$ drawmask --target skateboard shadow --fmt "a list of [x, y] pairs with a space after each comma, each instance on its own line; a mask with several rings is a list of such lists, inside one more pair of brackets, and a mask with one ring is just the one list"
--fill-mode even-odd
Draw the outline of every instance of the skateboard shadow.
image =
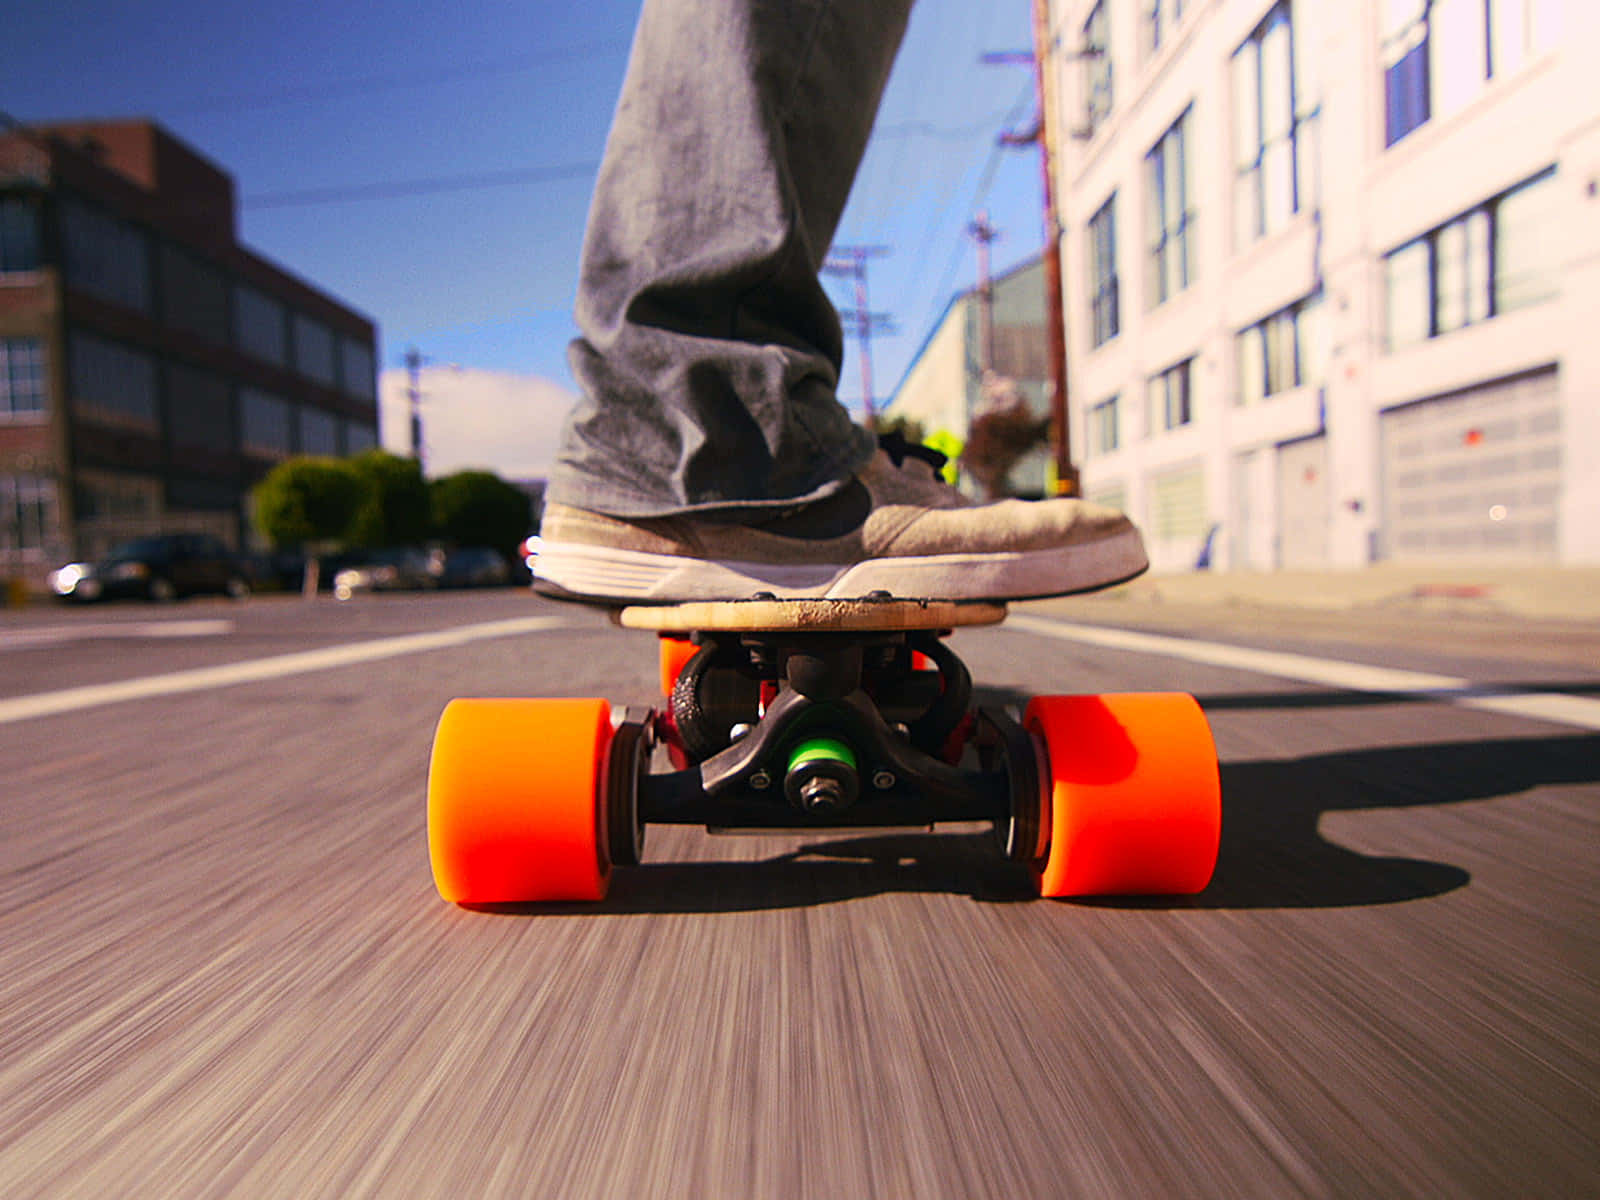
[[[1509, 797], [1540, 786], [1600, 782], [1600, 735], [1578, 735], [1427, 744], [1343, 751], [1285, 760], [1222, 764], [1223, 823], [1219, 860], [1212, 884], [1200, 895], [1176, 902], [1176, 906], [1217, 909], [1371, 906], [1439, 896], [1470, 884], [1471, 874], [1459, 866], [1417, 858], [1364, 854], [1323, 838], [1319, 828], [1324, 814], [1419, 808]], [[1175, 902], [1159, 898], [1094, 898], [1078, 903], [1135, 907], [1169, 907]]]
[[[1223, 821], [1218, 867], [1210, 887], [1194, 897], [1097, 897], [1062, 902], [1085, 907], [1198, 910], [1345, 907], [1401, 903], [1445, 894], [1470, 884], [1471, 874], [1459, 866], [1417, 858], [1364, 854], [1323, 838], [1319, 827], [1324, 814], [1405, 809], [1508, 797], [1541, 786], [1600, 782], [1600, 735], [1576, 735], [1349, 750], [1285, 760], [1227, 763], [1221, 766]], [[616, 871], [608, 900], [595, 904], [482, 905], [480, 911], [520, 915], [714, 914], [816, 906], [899, 892], [961, 894], [984, 903], [1013, 903], [1034, 899], [1026, 873], [1001, 858], [988, 832], [963, 831], [839, 834], [763, 860], [654, 863]]]

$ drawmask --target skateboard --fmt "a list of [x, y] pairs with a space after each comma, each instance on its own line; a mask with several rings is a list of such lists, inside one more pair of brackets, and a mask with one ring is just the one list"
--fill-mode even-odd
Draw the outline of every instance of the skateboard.
[[618, 708], [602, 699], [455, 699], [446, 706], [434, 736], [428, 786], [428, 836], [434, 881], [444, 899], [465, 905], [605, 899], [613, 868], [639, 865], [650, 824], [697, 825], [714, 832], [923, 828], [951, 822], [990, 822], [997, 852], [1023, 869], [1041, 897], [1192, 893], [1207, 886], [1217, 859], [1221, 814], [1218, 766], [1208, 722], [1193, 697], [1177, 693], [1038, 696], [1021, 713], [976, 703], [970, 672], [947, 644], [953, 630], [1003, 622], [1005, 605], [873, 597], [857, 600], [741, 600], [623, 608], [612, 615], [621, 626], [658, 634], [662, 693], [652, 705]]

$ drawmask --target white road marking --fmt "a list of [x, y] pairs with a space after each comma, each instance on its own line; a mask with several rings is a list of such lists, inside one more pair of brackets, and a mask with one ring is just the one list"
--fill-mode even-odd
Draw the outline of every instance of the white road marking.
[[1469, 708], [1600, 731], [1600, 701], [1561, 693], [1503, 693], [1463, 678], [1403, 670], [1097, 626], [1083, 625], [1020, 614], [1010, 617], [1011, 626], [1034, 634], [1116, 650], [1169, 656], [1204, 664], [1242, 670], [1352, 691], [1431, 698]]
[[226, 635], [234, 630], [235, 622], [229, 619], [189, 619], [157, 621], [131, 621], [56, 625], [0, 630], [0, 651], [32, 649], [84, 640], [104, 638], [139, 638], [143, 639], [184, 638]]
[[572, 621], [557, 617], [529, 617], [471, 625], [436, 632], [393, 637], [210, 667], [60, 690], [0, 700], [0, 725], [125, 701], [181, 694], [280, 678], [468, 644], [482, 640], [573, 627]]

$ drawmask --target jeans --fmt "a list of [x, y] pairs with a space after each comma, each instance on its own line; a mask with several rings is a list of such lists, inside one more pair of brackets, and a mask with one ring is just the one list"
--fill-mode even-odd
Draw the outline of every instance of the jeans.
[[547, 496], [553, 501], [627, 518], [701, 512], [746, 519], [832, 494], [872, 457], [876, 444], [836, 399], [844, 343], [839, 318], [817, 278], [856, 174], [909, 13], [911, 0], [646, 0], [592, 201], [582, 255], [576, 311], [579, 332], [568, 353], [582, 395], [564, 429]]

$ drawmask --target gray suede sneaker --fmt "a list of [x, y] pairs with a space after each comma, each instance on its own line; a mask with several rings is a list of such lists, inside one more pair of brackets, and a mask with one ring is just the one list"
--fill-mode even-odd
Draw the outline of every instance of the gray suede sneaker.
[[1130, 579], [1146, 570], [1148, 562], [1139, 532], [1123, 514], [1074, 499], [1008, 500], [978, 506], [937, 478], [929, 464], [907, 457], [899, 467], [882, 451], [836, 496], [756, 524], [737, 524], [694, 516], [624, 519], [553, 503], [544, 513], [534, 586], [548, 594], [603, 603], [659, 604], [693, 600], [741, 599], [762, 591], [783, 598], [857, 598], [881, 591], [897, 597], [954, 600], [1013, 600], [1088, 591]]

